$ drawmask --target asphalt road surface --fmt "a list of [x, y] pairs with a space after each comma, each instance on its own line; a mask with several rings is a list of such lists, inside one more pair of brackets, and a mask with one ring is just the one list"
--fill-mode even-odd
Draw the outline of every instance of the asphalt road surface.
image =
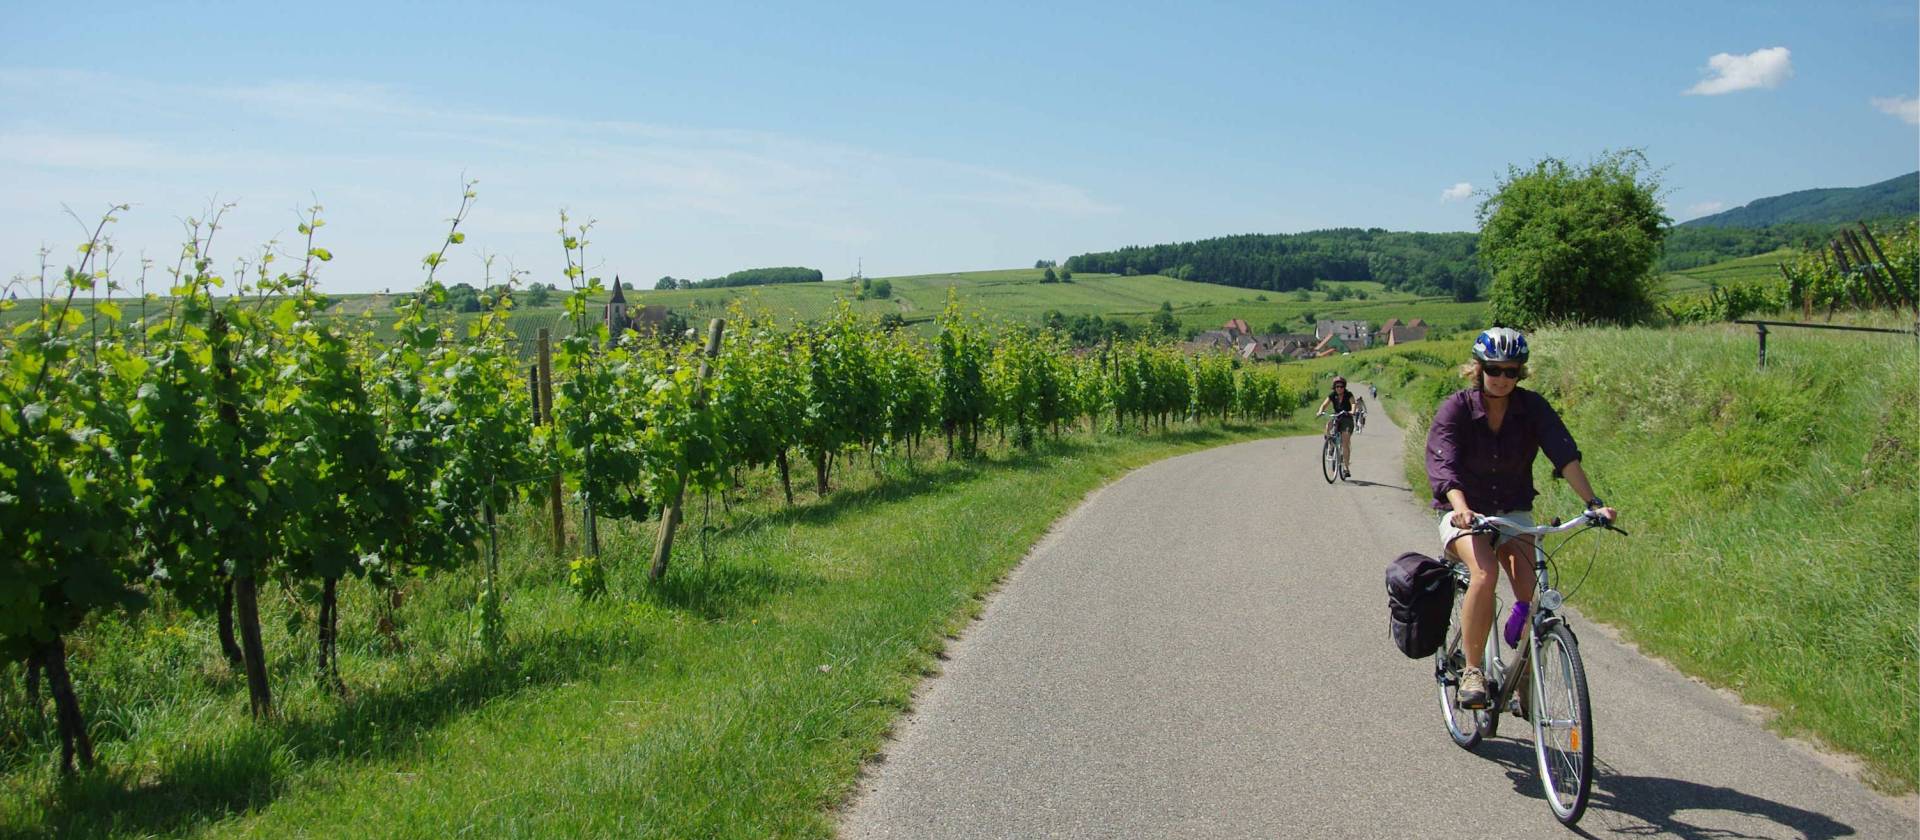
[[[1474, 753], [1453, 746], [1440, 721], [1429, 663], [1402, 658], [1386, 636], [1383, 567], [1402, 550], [1437, 551], [1435, 519], [1409, 500], [1401, 467], [1401, 433], [1378, 410], [1355, 440], [1354, 482], [1330, 486], [1319, 476], [1317, 437], [1268, 440], [1200, 452], [1151, 465], [1094, 494], [1035, 549], [950, 652], [943, 674], [929, 681], [846, 811], [840, 830], [845, 838], [1242, 837], [1533, 838], [1569, 835], [1547, 809], [1535, 774], [1529, 726], [1512, 716]], [[1594, 704], [1597, 775], [1592, 804], [1578, 829], [1592, 836], [1747, 838], [1919, 838], [1912, 800], [1890, 801], [1760, 727], [1739, 705], [1616, 642], [1575, 614]]]

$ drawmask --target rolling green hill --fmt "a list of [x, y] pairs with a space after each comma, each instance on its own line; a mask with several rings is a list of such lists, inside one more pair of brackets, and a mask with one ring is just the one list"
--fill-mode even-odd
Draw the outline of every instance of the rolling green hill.
[[1772, 252], [1722, 261], [1708, 265], [1666, 273], [1663, 290], [1671, 294], [1706, 290], [1712, 283], [1724, 286], [1734, 283], [1777, 278], [1780, 264], [1800, 253], [1793, 249], [1781, 249]]
[[1809, 189], [1758, 199], [1744, 206], [1685, 222], [1683, 227], [1759, 227], [1782, 224], [1803, 223], [1837, 225], [1889, 217], [1910, 218], [1920, 214], [1920, 171], [1866, 186], [1850, 188]]

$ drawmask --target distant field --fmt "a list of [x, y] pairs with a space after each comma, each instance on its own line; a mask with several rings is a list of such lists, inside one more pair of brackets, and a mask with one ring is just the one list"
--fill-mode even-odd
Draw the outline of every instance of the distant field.
[[1665, 275], [1664, 291], [1670, 294], [1704, 291], [1713, 283], [1723, 285], [1778, 277], [1778, 264], [1799, 255], [1796, 250], [1782, 249], [1769, 253], [1733, 259]]
[[[909, 324], [930, 332], [933, 318], [944, 308], [950, 290], [964, 308], [1001, 322], [1034, 323], [1052, 309], [1069, 316], [1093, 315], [1145, 325], [1163, 302], [1171, 304], [1183, 328], [1211, 329], [1239, 317], [1261, 332], [1276, 322], [1293, 331], [1308, 331], [1305, 316], [1375, 320], [1422, 318], [1446, 331], [1481, 321], [1485, 305], [1386, 291], [1379, 282], [1340, 283], [1350, 293], [1366, 292], [1368, 300], [1329, 301], [1324, 291], [1299, 301], [1294, 294], [1185, 281], [1160, 276], [1076, 275], [1071, 283], [1041, 284], [1042, 270], [1016, 269], [891, 277], [892, 298], [854, 301], [852, 285], [847, 281], [691, 290], [627, 290], [631, 306], [663, 304], [695, 321], [722, 314], [730, 301], [740, 299], [752, 307], [787, 318], [806, 320], [826, 316], [844, 299], [865, 316], [899, 313]], [[329, 314], [370, 319], [379, 334], [386, 334], [394, 320], [393, 295], [341, 295]], [[543, 326], [559, 334], [569, 331], [556, 293], [547, 306], [518, 308], [513, 317], [516, 332], [529, 339]], [[0, 316], [0, 323], [19, 319], [23, 311]], [[131, 317], [137, 313], [132, 304], [123, 306]]]
[[[1077, 274], [1071, 283], [1041, 284], [1042, 270], [1017, 269], [891, 277], [892, 299], [855, 302], [856, 310], [869, 314], [898, 312], [912, 322], [928, 321], [944, 307], [950, 290], [964, 307], [992, 319], [1031, 324], [1050, 310], [1069, 316], [1088, 315], [1143, 324], [1166, 302], [1184, 327], [1213, 328], [1232, 318], [1242, 318], [1258, 331], [1277, 321], [1294, 329], [1305, 329], [1301, 315], [1374, 320], [1423, 318], [1448, 330], [1481, 317], [1484, 303], [1459, 304], [1447, 299], [1385, 291], [1379, 282], [1340, 283], [1351, 293], [1365, 291], [1370, 299], [1329, 302], [1326, 293], [1311, 293], [1306, 301], [1296, 300], [1293, 294], [1177, 280], [1157, 275], [1132, 276]], [[747, 288], [674, 291], [644, 291], [630, 295], [637, 304], [661, 303], [689, 314], [717, 314], [729, 299], [740, 298], [774, 313], [802, 318], [820, 317], [852, 292], [842, 281]]]

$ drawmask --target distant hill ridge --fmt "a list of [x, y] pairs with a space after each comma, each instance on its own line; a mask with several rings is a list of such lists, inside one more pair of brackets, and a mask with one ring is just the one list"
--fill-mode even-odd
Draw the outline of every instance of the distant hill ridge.
[[1884, 181], [1862, 187], [1809, 189], [1754, 200], [1744, 206], [1685, 222], [1680, 227], [1732, 227], [1751, 228], [1794, 223], [1837, 225], [1859, 221], [1895, 217], [1912, 218], [1920, 215], [1920, 170]]

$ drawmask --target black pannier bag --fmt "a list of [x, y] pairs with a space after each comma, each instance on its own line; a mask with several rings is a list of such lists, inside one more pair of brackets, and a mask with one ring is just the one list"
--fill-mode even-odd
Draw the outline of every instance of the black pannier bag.
[[1390, 636], [1401, 652], [1410, 659], [1431, 656], [1442, 644], [1447, 631], [1455, 593], [1455, 584], [1447, 563], [1415, 552], [1401, 554], [1386, 567]]

